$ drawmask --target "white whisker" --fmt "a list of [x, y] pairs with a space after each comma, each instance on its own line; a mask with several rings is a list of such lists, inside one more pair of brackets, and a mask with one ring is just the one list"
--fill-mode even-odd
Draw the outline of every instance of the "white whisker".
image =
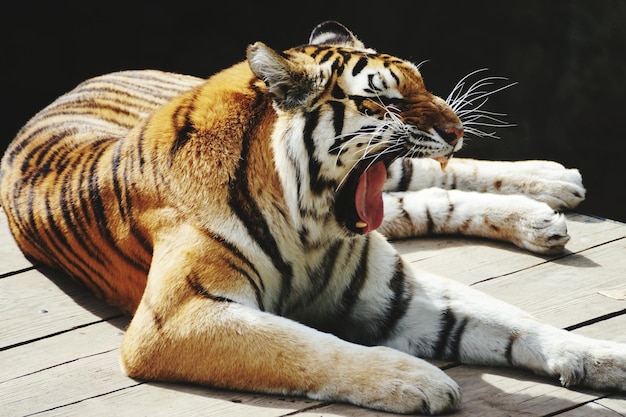
[[451, 109], [457, 114], [464, 126], [466, 134], [471, 136], [482, 137], [498, 138], [496, 132], [485, 132], [480, 128], [487, 127], [498, 128], [511, 127], [516, 126], [501, 119], [508, 116], [504, 113], [491, 112], [483, 109], [489, 98], [493, 95], [517, 84], [515, 82], [506, 84], [497, 88], [493, 88], [497, 83], [508, 80], [507, 78], [491, 76], [482, 78], [470, 84], [469, 81], [471, 77], [488, 69], [478, 69], [464, 76], [454, 87], [446, 100]]

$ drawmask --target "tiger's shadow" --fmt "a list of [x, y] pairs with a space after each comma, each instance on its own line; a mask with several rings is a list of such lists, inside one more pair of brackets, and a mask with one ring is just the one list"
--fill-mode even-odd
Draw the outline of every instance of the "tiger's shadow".
[[[477, 415], [551, 415], [581, 407], [586, 409], [601, 406], [591, 402], [606, 395], [590, 390], [564, 388], [555, 383], [521, 370], [506, 368], [459, 366], [450, 367], [447, 371], [459, 384], [464, 397], [462, 409], [448, 415], [456, 416]], [[221, 409], [224, 415], [279, 415], [302, 415], [359, 417], [400, 415], [361, 408], [348, 404], [316, 401], [300, 397], [292, 397], [220, 390], [187, 384], [149, 383], [142, 387], [149, 395], [144, 397], [146, 401], [156, 394], [178, 411], [204, 409], [209, 410]], [[625, 395], [609, 397], [615, 399], [626, 399]], [[277, 410], [275, 414], [267, 409]]]

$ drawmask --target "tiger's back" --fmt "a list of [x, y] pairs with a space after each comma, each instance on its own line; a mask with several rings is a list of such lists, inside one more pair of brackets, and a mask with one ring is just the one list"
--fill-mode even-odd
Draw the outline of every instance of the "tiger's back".
[[150, 263], [152, 244], [150, 237], [133, 216], [131, 188], [150, 185], [151, 181], [142, 182], [141, 176], [151, 157], [147, 142], [144, 154], [141, 147], [134, 147], [130, 142], [139, 140], [139, 135], [128, 134], [144, 122], [149, 115], [175, 97], [198, 86], [204, 81], [200, 78], [151, 70], [112, 73], [87, 80], [60, 97], [33, 117], [18, 133], [4, 155], [0, 175], [0, 201], [7, 214], [12, 232], [19, 246], [33, 261], [60, 269], [81, 280], [107, 301], [127, 309], [139, 302]]

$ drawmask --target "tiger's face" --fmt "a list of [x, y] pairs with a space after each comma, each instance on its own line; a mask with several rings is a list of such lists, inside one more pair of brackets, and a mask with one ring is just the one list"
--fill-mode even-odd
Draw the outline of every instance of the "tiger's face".
[[[338, 222], [353, 233], [363, 234], [380, 227], [383, 217], [382, 188], [387, 176], [387, 168], [392, 161], [401, 157], [436, 158], [445, 166], [445, 162], [462, 146], [464, 129], [460, 120], [444, 100], [429, 92], [416, 65], [393, 56], [378, 53], [366, 47], [346, 28], [333, 21], [319, 26], [311, 34], [309, 44], [278, 53], [259, 42], [248, 48], [248, 61], [254, 74], [264, 81], [273, 99], [279, 118], [278, 135], [290, 159], [306, 168], [311, 195], [321, 196], [327, 188], [333, 192], [335, 216]], [[291, 135], [293, 125], [302, 135]]]

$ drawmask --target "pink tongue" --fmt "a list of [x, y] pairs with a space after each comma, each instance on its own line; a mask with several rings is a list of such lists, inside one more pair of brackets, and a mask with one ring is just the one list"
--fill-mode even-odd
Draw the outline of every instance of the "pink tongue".
[[368, 225], [361, 229], [363, 234], [376, 229], [381, 225], [383, 218], [384, 212], [382, 194], [382, 188], [387, 176], [385, 164], [382, 162], [378, 162], [367, 169], [360, 179], [356, 189], [355, 198], [355, 202], [356, 210], [360, 220]]

